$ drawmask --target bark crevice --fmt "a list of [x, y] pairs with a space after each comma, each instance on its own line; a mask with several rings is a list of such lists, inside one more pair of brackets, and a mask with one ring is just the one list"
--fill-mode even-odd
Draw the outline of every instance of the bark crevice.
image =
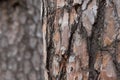
[[97, 78], [99, 74], [99, 72], [95, 70], [94, 66], [96, 59], [96, 54], [99, 50], [100, 47], [99, 42], [101, 41], [98, 39], [102, 37], [102, 33], [104, 32], [104, 17], [105, 11], [104, 13], [105, 10], [106, 0], [98, 0], [98, 4], [97, 15], [95, 22], [93, 25], [92, 30], [92, 32], [91, 36], [87, 38], [88, 46], [89, 60], [89, 70], [90, 68], [89, 75], [89, 80], [97, 80]]

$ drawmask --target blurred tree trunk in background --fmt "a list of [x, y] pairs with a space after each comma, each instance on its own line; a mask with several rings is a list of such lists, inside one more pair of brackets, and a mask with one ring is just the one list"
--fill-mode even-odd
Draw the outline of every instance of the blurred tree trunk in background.
[[42, 23], [41, 10], [43, 4], [42, 0], [0, 0], [0, 80], [45, 80], [45, 76], [47, 78], [45, 75], [44, 77], [46, 69], [45, 68], [45, 57], [43, 54], [43, 47], [42, 28]]
[[1, 0], [0, 3], [0, 80], [120, 80], [120, 34], [119, 36], [120, 30], [120, 0]]

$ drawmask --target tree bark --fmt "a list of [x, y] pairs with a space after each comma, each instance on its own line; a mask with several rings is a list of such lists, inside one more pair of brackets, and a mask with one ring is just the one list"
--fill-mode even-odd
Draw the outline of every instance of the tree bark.
[[119, 20], [120, 12], [120, 0], [1, 0], [0, 3], [0, 80], [120, 80], [120, 37], [119, 33], [120, 25], [120, 18]]
[[0, 0], [0, 80], [47, 80], [46, 71], [47, 71], [45, 67], [46, 65], [46, 54], [43, 54], [43, 41], [42, 26], [43, 21], [42, 23], [43, 16], [42, 18], [43, 2], [40, 0]]

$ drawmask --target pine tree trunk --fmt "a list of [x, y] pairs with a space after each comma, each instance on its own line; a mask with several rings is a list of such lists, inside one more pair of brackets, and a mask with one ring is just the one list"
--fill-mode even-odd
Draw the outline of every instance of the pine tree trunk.
[[120, 0], [1, 0], [0, 3], [0, 80], [120, 80], [120, 37], [119, 32], [120, 26], [120, 18], [119, 20], [120, 12]]

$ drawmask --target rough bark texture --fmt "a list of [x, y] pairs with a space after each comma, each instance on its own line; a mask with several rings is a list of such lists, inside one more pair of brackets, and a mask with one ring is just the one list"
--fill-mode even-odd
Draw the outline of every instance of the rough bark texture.
[[0, 80], [120, 80], [120, 18], [120, 0], [0, 0]]

